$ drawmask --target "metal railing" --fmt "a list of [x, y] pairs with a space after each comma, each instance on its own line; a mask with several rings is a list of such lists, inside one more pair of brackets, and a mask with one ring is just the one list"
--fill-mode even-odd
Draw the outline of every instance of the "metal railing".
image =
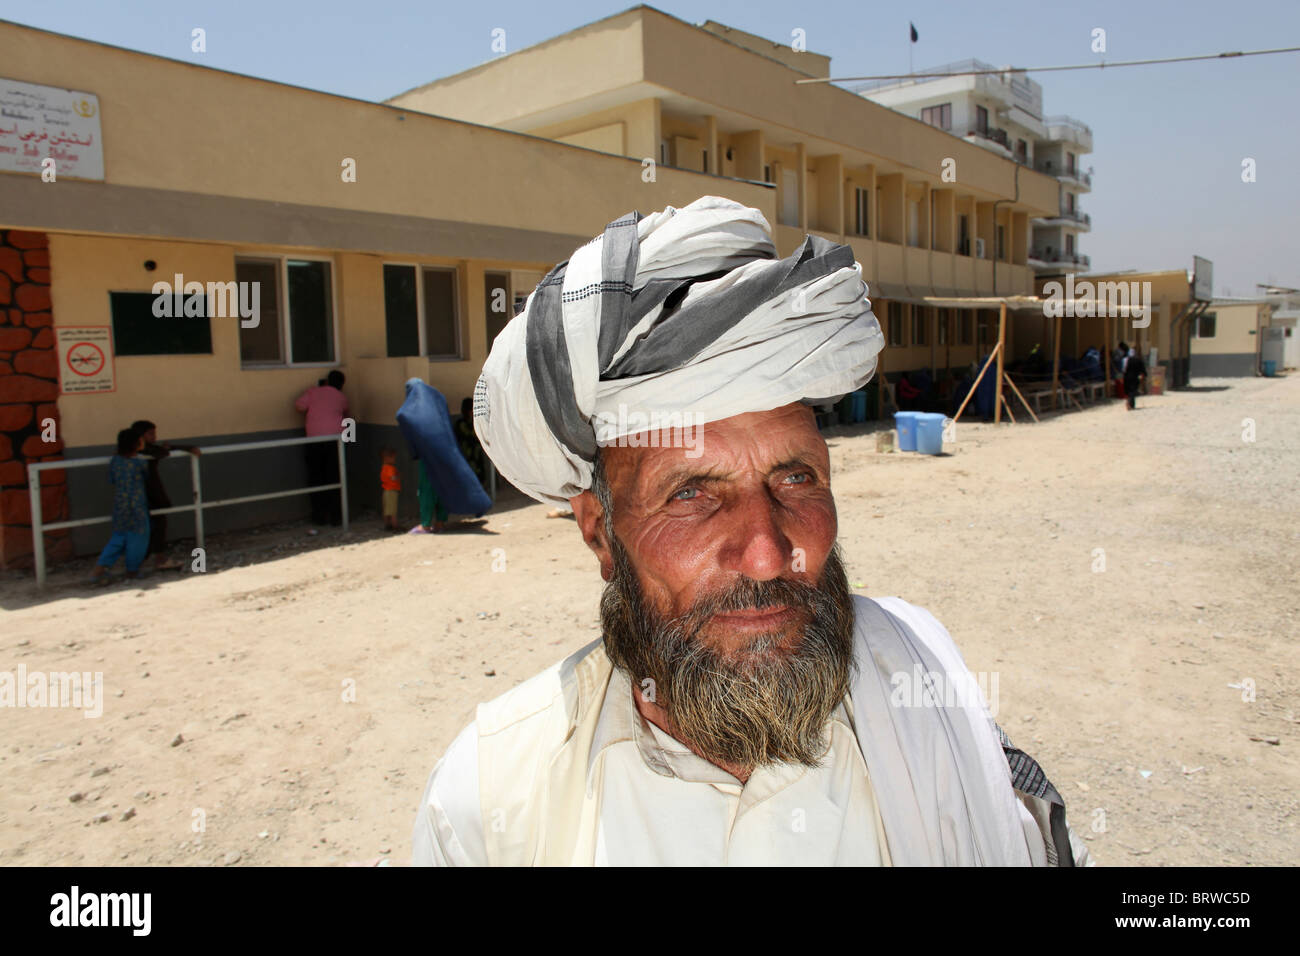
[[990, 127], [986, 129], [982, 129], [975, 127], [968, 130], [967, 135], [975, 135], [996, 143], [1011, 151], [1010, 137], [1005, 130]]
[[896, 78], [857, 82], [845, 87], [851, 91], [861, 95], [883, 91], [887, 89], [927, 82], [936, 79], [935, 74], [968, 73], [996, 69], [992, 65], [976, 59], [966, 59], [916, 71], [906, 79]]
[[1090, 266], [1090, 257], [1086, 255], [1048, 250], [1036, 250], [1031, 252], [1029, 258], [1046, 263], [1062, 263], [1071, 264], [1087, 270]]
[[[190, 457], [193, 504], [150, 510], [151, 515], [194, 512], [196, 547], [205, 547], [203, 515], [205, 509], [338, 489], [340, 493], [342, 526], [345, 532], [349, 526], [345, 453], [342, 435], [260, 441], [203, 447], [200, 456], [194, 456], [180, 449], [174, 449], [173, 453]], [[334, 441], [337, 446], [340, 480], [334, 483], [205, 502], [202, 495], [200, 459], [211, 455], [251, 451], [275, 447], [284, 447]], [[105, 523], [112, 520], [112, 515], [55, 522], [46, 524], [42, 520], [41, 486], [40, 475], [42, 471], [106, 465], [112, 456], [102, 457], [31, 463], [27, 465], [31, 513], [34, 562], [38, 587], [43, 587], [46, 579], [46, 561], [44, 538], [46, 532]]]
[[1092, 137], [1092, 131], [1088, 125], [1068, 115], [1062, 114], [1050, 115], [1044, 118], [1044, 122], [1048, 127], [1057, 126], [1062, 126], [1067, 127], [1090, 138]]
[[1037, 171], [1063, 179], [1068, 179], [1091, 187], [1092, 182], [1092, 175], [1077, 168], [1071, 170], [1066, 167], [1059, 167], [1051, 160], [1036, 162], [1034, 167]]

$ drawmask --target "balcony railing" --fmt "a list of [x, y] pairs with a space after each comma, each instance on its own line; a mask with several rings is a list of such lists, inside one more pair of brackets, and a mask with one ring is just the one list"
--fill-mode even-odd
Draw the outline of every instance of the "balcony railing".
[[1031, 251], [1030, 258], [1041, 262], [1072, 265], [1086, 270], [1090, 268], [1090, 257], [1082, 254], [1061, 252], [1048, 249]]
[[847, 87], [853, 92], [864, 95], [889, 88], [922, 83], [935, 79], [937, 75], [972, 73], [995, 70], [994, 65], [975, 59], [966, 59], [917, 71], [911, 76], [905, 79], [890, 79], [860, 82]]
[[1076, 168], [1072, 170], [1059, 166], [1051, 160], [1039, 161], [1035, 166], [1037, 171], [1060, 178], [1069, 179], [1091, 187], [1092, 183], [1092, 175]]
[[1092, 134], [1090, 127], [1074, 118], [1067, 115], [1047, 116], [1044, 121], [1047, 126], [1064, 126], [1069, 127], [1082, 134], [1091, 138]]
[[[1028, 125], [1035, 129], [1042, 121], [1042, 88], [1038, 83], [1010, 66], [1000, 68], [986, 62], [975, 59], [967, 59], [917, 71], [907, 77], [857, 82], [844, 85], [849, 91], [868, 98], [936, 81], [943, 77], [969, 76], [971, 80], [970, 88], [976, 92], [1023, 111], [1032, 119]], [[893, 108], [902, 108], [901, 103]]]
[[1007, 149], [1011, 150], [1010, 138], [1005, 130], [991, 128], [987, 129], [972, 128], [968, 131], [968, 135], [975, 135], [995, 142]]
[[1081, 224], [1090, 226], [1091, 222], [1091, 218], [1089, 214], [1077, 210], [1066, 210], [1062, 209], [1056, 218], [1067, 219]]

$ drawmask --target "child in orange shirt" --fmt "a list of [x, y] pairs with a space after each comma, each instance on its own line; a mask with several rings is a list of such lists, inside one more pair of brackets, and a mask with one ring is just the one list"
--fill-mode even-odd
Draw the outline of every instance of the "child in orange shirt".
[[399, 531], [398, 522], [398, 502], [401, 485], [400, 475], [396, 465], [396, 451], [391, 448], [384, 448], [382, 454], [383, 464], [380, 475], [382, 494], [382, 512], [385, 527], [392, 531]]

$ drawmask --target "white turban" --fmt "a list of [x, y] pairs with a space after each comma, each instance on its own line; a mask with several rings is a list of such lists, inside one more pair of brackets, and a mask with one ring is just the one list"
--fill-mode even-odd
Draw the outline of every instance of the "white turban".
[[761, 212], [724, 198], [705, 196], [680, 209], [670, 207], [644, 218], [634, 212], [615, 221], [546, 276], [529, 297], [526, 307], [497, 337], [474, 391], [474, 429], [502, 476], [538, 500], [561, 504], [589, 487], [598, 445], [674, 422], [696, 425], [803, 401], [814, 405], [834, 401], [870, 380], [884, 342], [851, 248], [809, 235], [795, 255], [777, 260], [769, 226]]

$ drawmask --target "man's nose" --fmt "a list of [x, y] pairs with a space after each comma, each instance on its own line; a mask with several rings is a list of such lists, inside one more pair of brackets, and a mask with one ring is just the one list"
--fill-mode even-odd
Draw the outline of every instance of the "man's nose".
[[729, 510], [725, 549], [721, 561], [725, 570], [737, 573], [758, 581], [771, 580], [789, 572], [792, 556], [792, 544], [787, 532], [788, 516], [765, 487], [745, 493]]

